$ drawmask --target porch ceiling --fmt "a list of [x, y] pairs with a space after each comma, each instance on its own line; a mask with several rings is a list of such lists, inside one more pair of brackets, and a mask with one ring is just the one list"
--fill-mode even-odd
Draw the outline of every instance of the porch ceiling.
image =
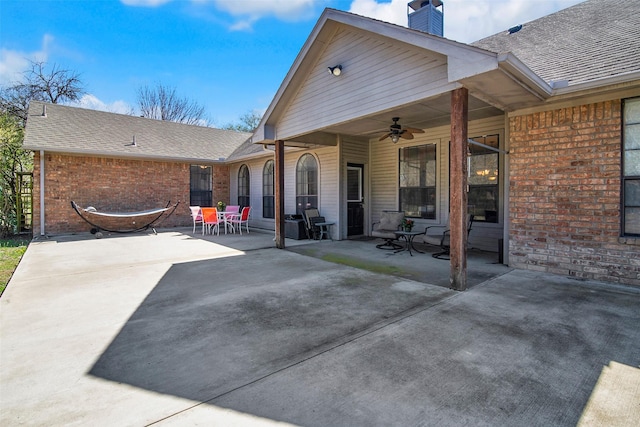
[[[328, 134], [338, 135], [336, 134], [365, 138], [374, 138], [380, 136], [389, 129], [393, 117], [400, 117], [400, 125], [422, 129], [427, 129], [435, 127], [449, 125], [451, 109], [450, 93], [445, 93], [435, 97], [384, 111], [371, 115], [360, 117], [356, 119], [335, 124], [313, 133], [296, 137], [285, 141], [285, 145], [297, 145], [296, 142], [313, 143], [317, 145], [335, 145], [335, 138], [327, 138]], [[469, 121], [504, 115], [503, 111], [473, 96], [469, 96]]]

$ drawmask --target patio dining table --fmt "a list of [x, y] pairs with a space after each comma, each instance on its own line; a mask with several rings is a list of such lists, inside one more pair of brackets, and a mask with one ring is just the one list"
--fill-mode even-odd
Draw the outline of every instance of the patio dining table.
[[228, 227], [231, 228], [231, 232], [235, 234], [235, 228], [232, 222], [231, 222], [234, 218], [237, 219], [241, 216], [239, 212], [234, 212], [218, 211], [218, 220], [222, 223], [224, 224], [225, 230], [225, 234], [227, 234], [227, 231]]

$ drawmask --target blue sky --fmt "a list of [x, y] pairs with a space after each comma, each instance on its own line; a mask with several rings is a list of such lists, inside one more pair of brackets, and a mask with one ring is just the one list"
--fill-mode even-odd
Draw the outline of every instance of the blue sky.
[[[29, 60], [44, 61], [79, 73], [88, 91], [80, 106], [117, 112], [128, 112], [135, 104], [137, 88], [147, 85], [152, 87], [159, 83], [176, 88], [178, 94], [198, 102], [205, 107], [209, 125], [218, 126], [237, 121], [241, 115], [252, 110], [265, 111], [325, 6], [407, 26], [407, 0], [0, 0], [0, 85], [8, 85], [20, 78], [20, 73], [29, 67]], [[570, 6], [583, 0], [444, 0], [445, 37], [462, 42], [471, 42]]]

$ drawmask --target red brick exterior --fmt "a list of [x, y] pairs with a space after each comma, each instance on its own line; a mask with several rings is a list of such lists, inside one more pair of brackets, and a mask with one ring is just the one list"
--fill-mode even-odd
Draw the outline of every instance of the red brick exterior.
[[554, 110], [510, 118], [510, 198], [509, 202], [510, 234], [509, 262], [512, 267], [640, 286], [640, 239], [625, 239], [620, 237], [621, 229], [621, 101], [617, 100]]
[[218, 201], [222, 201], [226, 204], [235, 204], [234, 201], [230, 201], [230, 169], [228, 165], [216, 165], [213, 169], [212, 173], [213, 189], [213, 204], [215, 205]]
[[[118, 212], [137, 211], [166, 206], [168, 201], [181, 203], [174, 213], [160, 224], [161, 228], [192, 225], [189, 209], [190, 185], [190, 164], [184, 163], [81, 156], [53, 153], [45, 153], [45, 234], [88, 232], [92, 227], [82, 220], [70, 206], [71, 199], [83, 207], [93, 206], [102, 211]], [[34, 161], [34, 179], [33, 200], [34, 204], [33, 229], [34, 236], [40, 235], [40, 153], [36, 151]], [[228, 182], [221, 191], [228, 195]], [[218, 167], [213, 166], [214, 176]], [[217, 191], [214, 186], [214, 198]], [[225, 165], [221, 169], [229, 169]]]

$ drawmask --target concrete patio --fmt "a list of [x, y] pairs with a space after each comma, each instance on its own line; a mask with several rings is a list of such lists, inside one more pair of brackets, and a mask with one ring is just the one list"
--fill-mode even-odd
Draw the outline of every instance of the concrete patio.
[[374, 249], [374, 241], [286, 241], [289, 250], [275, 250], [271, 234], [252, 231], [250, 235], [193, 236], [189, 228], [96, 239], [90, 235], [63, 236], [32, 242], [0, 302], [0, 424], [5, 425], [306, 425], [388, 426], [393, 425], [630, 425], [640, 417], [640, 293], [637, 289], [516, 270], [497, 264], [497, 255], [471, 251], [469, 262], [469, 291], [459, 293], [448, 289], [448, 261], [435, 260], [428, 254], [391, 253]]

